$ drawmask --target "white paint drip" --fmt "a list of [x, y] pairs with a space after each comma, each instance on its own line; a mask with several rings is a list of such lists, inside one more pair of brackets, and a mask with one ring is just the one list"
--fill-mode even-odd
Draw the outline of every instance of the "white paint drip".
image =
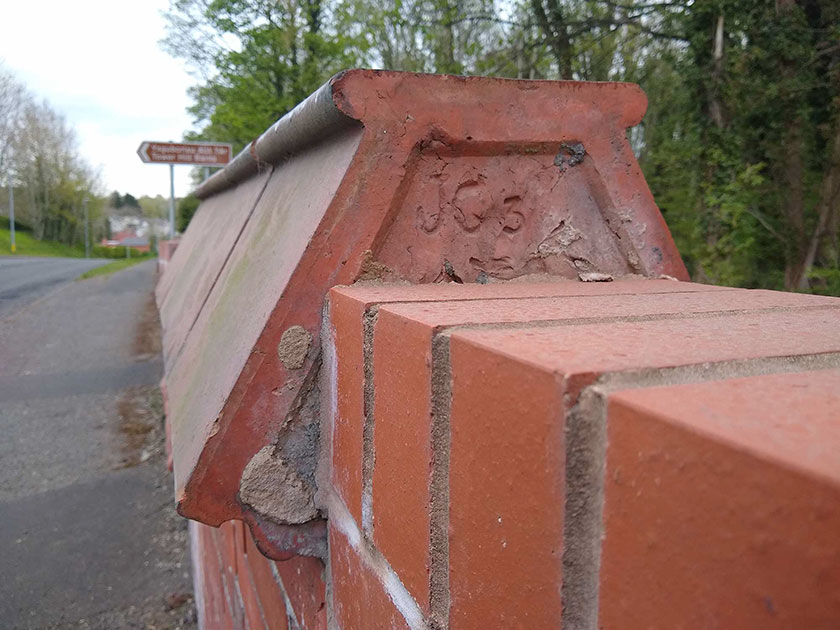
[[362, 526], [368, 537], [372, 539], [373, 535], [373, 519], [372, 496], [372, 488], [363, 488], [363, 491], [361, 501], [361, 510]]
[[[327, 374], [327, 384], [329, 407], [326, 418], [330, 425], [330, 435], [334, 437], [335, 420], [337, 416], [337, 354], [335, 350], [334, 331], [330, 322], [330, 314], [326, 315], [322, 329], [322, 336], [327, 335], [326, 343], [322, 343], [322, 361], [326, 364]], [[331, 445], [335, 440], [331, 439]]]
[[245, 630], [250, 630], [250, 624], [245, 609], [244, 601], [242, 595], [240, 586], [238, 580], [234, 579], [233, 581], [238, 600], [239, 608], [242, 614], [242, 619], [244, 620], [244, 624]]
[[338, 496], [330, 490], [328, 499], [329, 505], [329, 522], [346, 537], [351, 546], [357, 553], [364, 563], [377, 577], [391, 600], [402, 615], [411, 630], [429, 630], [419, 606], [382, 555], [376, 550], [365, 544], [360, 530], [349, 511]]
[[283, 597], [289, 621], [292, 623], [291, 630], [298, 630], [300, 626], [294, 611], [291, 601], [275, 563], [273, 561], [269, 563], [276, 583], [280, 589]]
[[199, 547], [199, 526], [196, 521], [190, 520], [188, 522], [191, 558], [193, 570], [193, 575], [194, 597], [198, 620], [198, 626], [199, 630], [203, 630], [206, 626], [204, 596], [204, 582], [203, 575], [204, 571], [203, 556]]

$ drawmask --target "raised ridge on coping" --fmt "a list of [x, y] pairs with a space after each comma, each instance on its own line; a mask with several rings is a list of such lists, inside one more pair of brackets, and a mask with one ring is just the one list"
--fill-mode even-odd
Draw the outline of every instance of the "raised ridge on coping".
[[335, 75], [308, 97], [280, 119], [242, 150], [230, 163], [203, 182], [195, 191], [195, 196], [203, 200], [251, 177], [266, 165], [273, 165], [304, 147], [323, 139], [343, 127], [355, 123], [354, 119], [347, 116], [336, 107], [333, 97], [333, 83], [345, 73]]
[[[194, 192], [195, 197], [203, 200], [249, 178], [266, 166], [275, 165], [304, 147], [322, 140], [345, 126], [357, 124], [359, 119], [340, 110], [335, 100], [342, 97], [333, 93], [333, 87], [346, 75], [369, 73], [373, 75], [391, 74], [422, 75], [426, 73], [404, 73], [382, 70], [350, 69], [335, 74], [319, 88], [276, 122], [235, 156], [225, 167], [215, 173], [199, 185]], [[594, 82], [511, 79], [495, 77], [459, 77], [463, 81], [493, 79], [500, 81], [531, 83], [576, 84], [584, 83], [617, 86], [630, 86], [635, 84], [619, 82]], [[630, 127], [641, 121], [647, 103], [646, 99], [641, 111], [626, 111], [624, 117]]]

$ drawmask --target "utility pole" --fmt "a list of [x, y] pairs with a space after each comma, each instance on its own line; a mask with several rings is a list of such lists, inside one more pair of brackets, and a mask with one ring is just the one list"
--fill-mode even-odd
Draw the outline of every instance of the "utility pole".
[[14, 184], [11, 178], [8, 180], [9, 194], [9, 210], [10, 232], [11, 253], [16, 253], [15, 230], [14, 203]]
[[85, 258], [90, 258], [89, 227], [88, 202], [87, 195], [83, 198], [84, 220], [84, 228], [85, 250]]

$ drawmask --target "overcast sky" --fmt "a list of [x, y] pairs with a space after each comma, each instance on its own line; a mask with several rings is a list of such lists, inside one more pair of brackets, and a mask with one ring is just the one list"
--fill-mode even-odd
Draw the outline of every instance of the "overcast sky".
[[[48, 100], [53, 108], [63, 113], [76, 130], [82, 154], [91, 165], [101, 169], [101, 179], [107, 191], [116, 190], [136, 195], [169, 195], [168, 166], [142, 164], [135, 151], [142, 140], [180, 140], [184, 131], [192, 126], [185, 109], [190, 104], [185, 90], [195, 82], [187, 73], [181, 61], [170, 57], [160, 49], [158, 42], [165, 34], [165, 23], [159, 12], [168, 7], [168, 0], [79, 0], [75, 2], [43, 0], [37, 2], [9, 0], [2, 3], [0, 14], [0, 59], [34, 94]], [[181, 196], [189, 191], [189, 166], [176, 166], [176, 195]]]

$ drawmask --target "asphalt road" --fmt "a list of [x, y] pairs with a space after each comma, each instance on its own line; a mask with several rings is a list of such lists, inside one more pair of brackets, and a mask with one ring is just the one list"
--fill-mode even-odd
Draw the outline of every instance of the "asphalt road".
[[70, 629], [193, 628], [189, 603], [191, 596], [185, 521], [174, 513], [171, 476], [166, 470], [162, 446], [161, 405], [157, 385], [162, 374], [157, 317], [151, 297], [155, 279], [155, 264], [152, 260], [114, 274], [77, 282], [72, 279], [102, 261], [15, 258], [12, 262], [0, 259], [0, 481], [0, 629]]
[[0, 319], [47, 293], [52, 289], [77, 277], [88, 270], [103, 265], [109, 261], [102, 259], [60, 258], [42, 258], [7, 256], [0, 256]]

